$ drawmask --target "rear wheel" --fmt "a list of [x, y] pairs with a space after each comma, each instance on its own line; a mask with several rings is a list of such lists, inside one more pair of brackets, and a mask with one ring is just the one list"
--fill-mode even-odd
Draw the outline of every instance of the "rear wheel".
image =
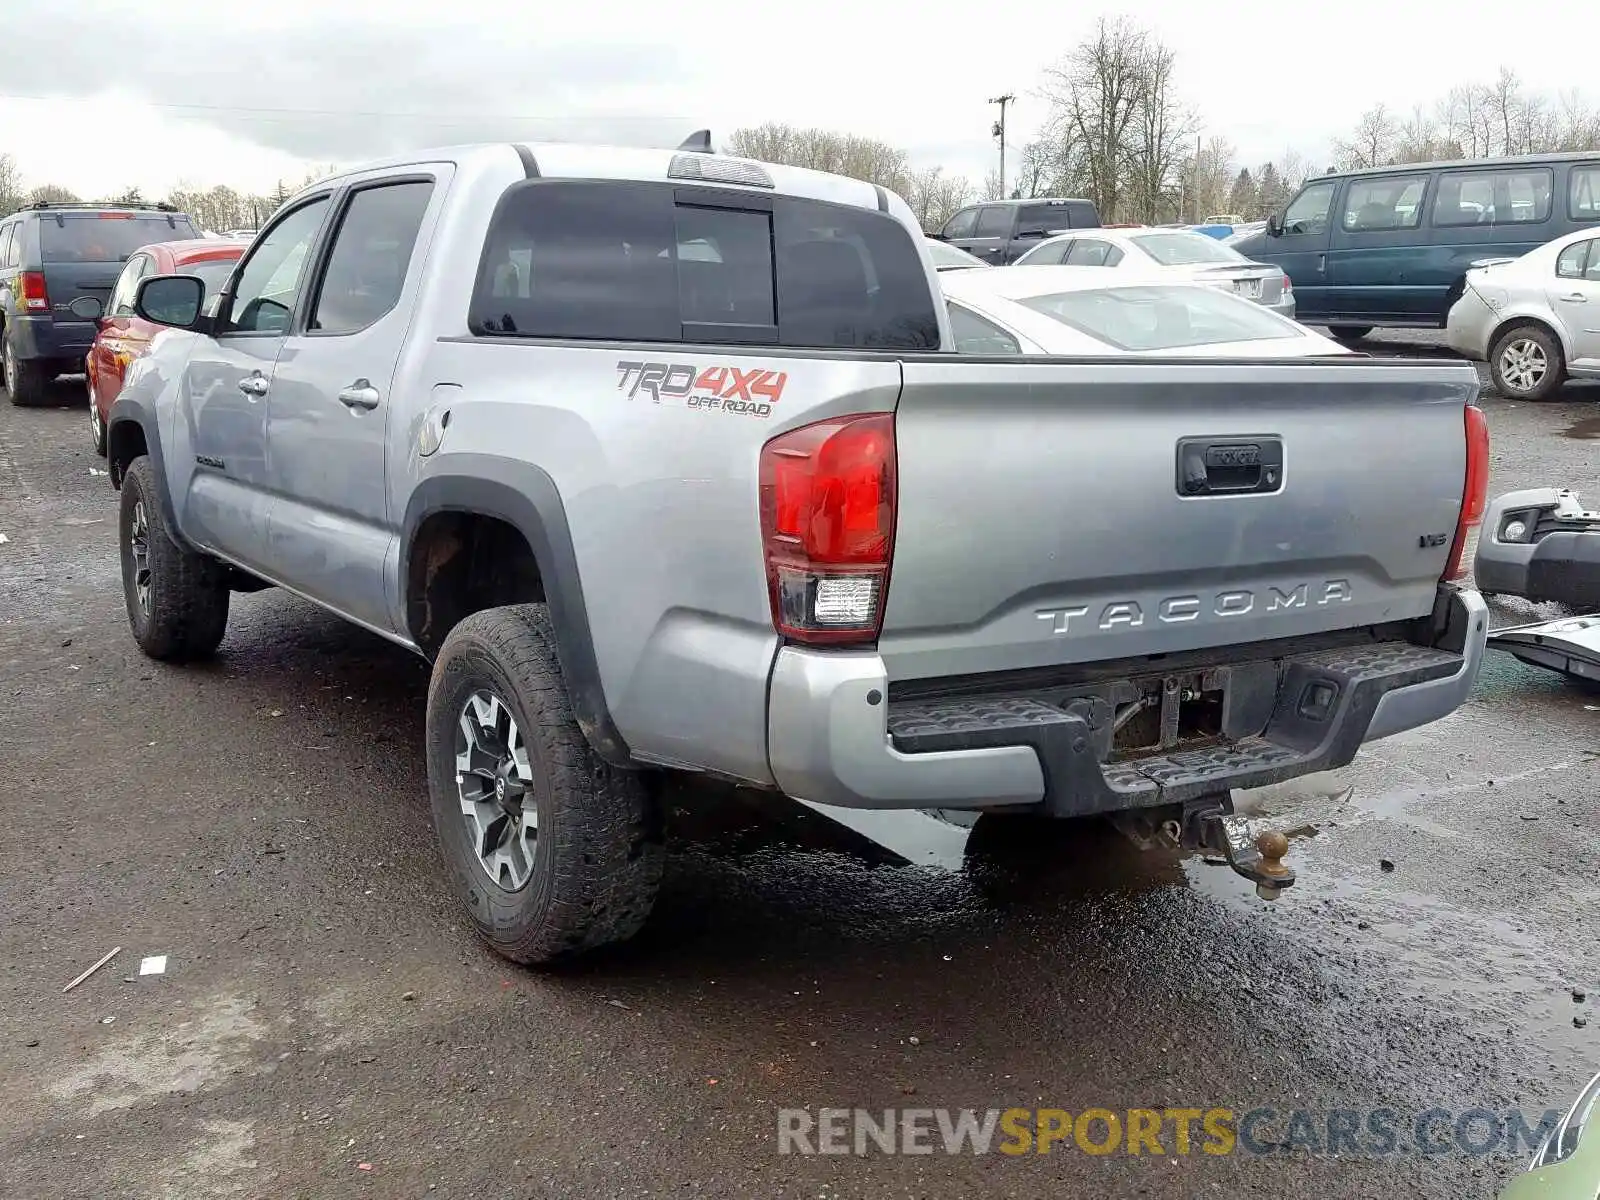
[[9, 336], [4, 340], [3, 357], [5, 384], [11, 403], [20, 407], [40, 405], [45, 401], [48, 384], [52, 377], [47, 368], [39, 363], [17, 359], [12, 341]]
[[87, 381], [87, 388], [92, 442], [95, 453], [102, 457], [107, 456], [106, 432], [104, 423], [99, 412], [94, 377], [90, 374]]
[[140, 456], [127, 468], [120, 493], [119, 527], [125, 600], [133, 637], [146, 655], [161, 661], [182, 661], [207, 656], [220, 644], [226, 628], [230, 600], [226, 572], [219, 562], [179, 547], [167, 529], [158, 496], [159, 482], [149, 458]]
[[1509, 398], [1537, 401], [1546, 399], [1560, 388], [1565, 379], [1565, 363], [1560, 344], [1549, 331], [1540, 326], [1522, 325], [1507, 330], [1498, 337], [1490, 351], [1489, 362], [1493, 385], [1500, 394]]
[[1373, 326], [1347, 325], [1333, 325], [1328, 327], [1330, 334], [1337, 340], [1344, 342], [1359, 341], [1372, 332]]
[[479, 935], [495, 952], [520, 963], [548, 963], [634, 935], [648, 915], [660, 882], [663, 860], [657, 801], [638, 774], [608, 766], [594, 753], [571, 711], [546, 608], [539, 603], [484, 610], [467, 618], [453, 629], [439, 652], [429, 687], [426, 744], [432, 810], [444, 860]]

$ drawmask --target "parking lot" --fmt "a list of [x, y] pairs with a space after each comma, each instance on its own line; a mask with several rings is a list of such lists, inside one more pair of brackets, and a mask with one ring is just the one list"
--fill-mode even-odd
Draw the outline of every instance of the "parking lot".
[[[0, 1197], [517, 1196], [1492, 1196], [1517, 1167], [1521, 1152], [1345, 1157], [1245, 1153], [1090, 1156], [1066, 1145], [1047, 1155], [779, 1156], [779, 1108], [1025, 1107], [1543, 1109], [1567, 1103], [1600, 1055], [1600, 699], [1500, 655], [1490, 659], [1472, 703], [1441, 723], [1370, 746], [1349, 768], [1245, 797], [1249, 810], [1292, 832], [1299, 885], [1271, 906], [1225, 868], [1139, 852], [1099, 826], [982, 821], [963, 851], [949, 828], [908, 816], [890, 851], [808, 812], [709, 787], [676, 790], [670, 814], [673, 855], [655, 915], [635, 942], [554, 974], [512, 968], [476, 945], [442, 879], [429, 816], [420, 740], [427, 675], [423, 662], [276, 590], [238, 597], [219, 657], [203, 667], [171, 668], [144, 659], [127, 633], [115, 540], [115, 496], [92, 449], [79, 385], [60, 383], [61, 408], [0, 412], [0, 1031]], [[1492, 492], [1558, 483], [1600, 494], [1600, 385], [1574, 385], [1548, 405], [1483, 397], [1493, 440]], [[1394, 335], [1376, 348], [1442, 354], [1437, 335]], [[120, 955], [72, 993], [61, 987], [115, 946]], [[168, 955], [165, 975], [135, 974], [147, 955]], [[1497, 607], [1498, 623], [1533, 618], [1535, 609]]]

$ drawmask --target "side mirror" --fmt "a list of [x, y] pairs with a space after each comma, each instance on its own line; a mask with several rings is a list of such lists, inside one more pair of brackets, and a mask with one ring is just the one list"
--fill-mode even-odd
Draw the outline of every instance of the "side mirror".
[[146, 278], [139, 283], [135, 296], [134, 307], [138, 316], [155, 324], [174, 328], [194, 329], [200, 321], [206, 284], [198, 277], [187, 275], [165, 275]]
[[104, 314], [104, 305], [98, 298], [91, 296], [85, 296], [75, 299], [69, 306], [69, 310], [74, 316], [84, 320], [97, 320]]
[[929, 239], [942, 242], [946, 240], [941, 229], [936, 231], [926, 232], [925, 235]]
[[1267, 218], [1265, 229], [1269, 237], [1281, 237], [1284, 232], [1284, 224], [1281, 215], [1273, 211]]

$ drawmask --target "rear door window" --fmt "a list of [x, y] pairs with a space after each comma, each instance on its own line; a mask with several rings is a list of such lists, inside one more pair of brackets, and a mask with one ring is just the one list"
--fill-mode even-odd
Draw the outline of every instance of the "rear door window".
[[306, 328], [313, 332], [338, 335], [353, 333], [372, 325], [393, 309], [399, 300], [422, 223], [434, 188], [430, 180], [412, 180], [361, 188], [350, 195], [339, 223]]
[[1600, 163], [1576, 165], [1572, 167], [1569, 182], [1569, 214], [1571, 219], [1581, 221], [1600, 221]]
[[1550, 215], [1553, 178], [1549, 168], [1511, 170], [1446, 172], [1441, 175], [1433, 207], [1432, 222], [1438, 226], [1459, 226], [1485, 224], [1533, 223], [1546, 221]]
[[161, 242], [192, 239], [198, 236], [188, 218], [182, 215], [114, 213], [57, 213], [46, 211], [39, 218], [41, 257], [45, 264], [92, 262], [97, 263], [120, 262], [144, 245]]
[[1073, 242], [1070, 252], [1065, 257], [1065, 265], [1104, 266], [1114, 266], [1122, 258], [1122, 252], [1108, 243], [1097, 239], [1079, 238]]
[[472, 303], [470, 325], [479, 334], [617, 341], [724, 341], [794, 347], [889, 349], [937, 349], [938, 322], [925, 267], [913, 239], [896, 220], [873, 211], [809, 200], [655, 184], [531, 181], [508, 190], [491, 222]]
[[957, 213], [946, 225], [943, 230], [943, 236], [948, 239], [973, 237], [977, 221], [978, 209], [968, 209]]
[[17, 226], [15, 222], [11, 224], [0, 228], [0, 268], [14, 265], [11, 261], [11, 252]]
[[1002, 238], [1011, 235], [1012, 209], [1001, 206], [990, 206], [980, 210], [977, 228], [975, 236], [981, 238]]
[[1372, 232], [1415, 229], [1421, 221], [1421, 205], [1428, 177], [1423, 175], [1352, 179], [1349, 187], [1342, 221], [1343, 229], [1348, 232]]

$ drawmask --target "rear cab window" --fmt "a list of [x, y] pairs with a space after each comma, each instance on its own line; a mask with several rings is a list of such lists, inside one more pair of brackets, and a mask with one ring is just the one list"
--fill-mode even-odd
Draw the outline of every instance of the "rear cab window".
[[197, 238], [197, 233], [188, 217], [180, 214], [108, 212], [55, 212], [47, 210], [39, 214], [39, 232], [42, 261], [46, 264], [122, 262], [141, 247], [154, 243]]
[[938, 320], [925, 266], [913, 237], [899, 222], [879, 212], [807, 199], [667, 184], [535, 180], [513, 186], [500, 201], [488, 232], [468, 322], [477, 335], [648, 342], [729, 342], [782, 347], [934, 350], [939, 348]]

